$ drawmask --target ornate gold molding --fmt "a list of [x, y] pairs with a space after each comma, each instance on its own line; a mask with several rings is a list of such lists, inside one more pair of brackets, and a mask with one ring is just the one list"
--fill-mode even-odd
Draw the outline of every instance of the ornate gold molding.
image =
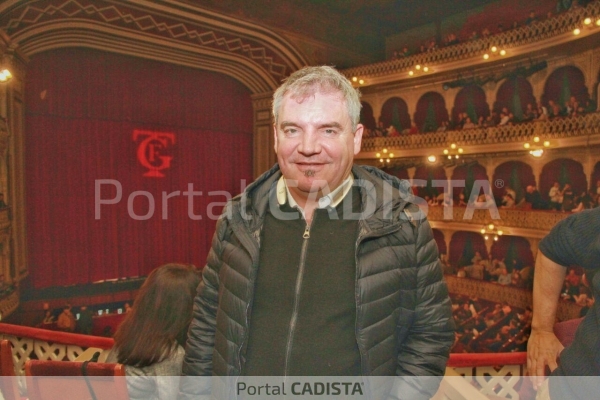
[[219, 72], [234, 77], [244, 84], [254, 93], [268, 92], [277, 87], [282, 78], [299, 68], [307, 64], [306, 58], [290, 43], [279, 35], [260, 26], [238, 20], [175, 0], [158, 2], [143, 0], [120, 1], [102, 0], [64, 0], [60, 2], [49, 0], [11, 0], [0, 5], [0, 28], [5, 31], [26, 55], [61, 47], [87, 47], [121, 53]]
[[543, 21], [513, 29], [485, 38], [463, 42], [454, 45], [442, 47], [435, 50], [398, 59], [386, 61], [344, 70], [344, 74], [348, 77], [358, 76], [365, 80], [365, 86], [403, 79], [411, 79], [408, 74], [409, 70], [418, 64], [422, 65], [435, 66], [436, 72], [446, 71], [458, 68], [462, 64], [469, 60], [468, 66], [472, 67], [474, 63], [484, 63], [483, 54], [493, 46], [509, 49], [514, 53], [525, 54], [542, 48], [556, 45], [562, 35], [567, 34], [563, 41], [569, 41], [597, 33], [583, 29], [579, 37], [572, 35], [573, 28], [580, 27], [586, 17], [592, 17], [600, 15], [600, 2], [593, 2], [584, 8], [575, 8]]

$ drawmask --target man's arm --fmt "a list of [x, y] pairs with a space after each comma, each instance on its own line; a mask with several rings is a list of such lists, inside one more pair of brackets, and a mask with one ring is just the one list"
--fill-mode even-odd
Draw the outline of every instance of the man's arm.
[[412, 399], [428, 399], [434, 395], [444, 374], [449, 352], [454, 340], [455, 325], [452, 317], [451, 304], [439, 261], [437, 248], [430, 225], [426, 219], [419, 221], [414, 229], [416, 237], [417, 285], [415, 295], [416, 306], [411, 316], [412, 324], [404, 342], [400, 343], [396, 372], [398, 376], [415, 378], [399, 378], [391, 398]]
[[180, 392], [179, 399], [196, 398], [200, 395], [209, 395], [210, 386], [202, 384], [209, 383], [210, 379], [196, 379], [188, 377], [195, 376], [212, 376], [212, 364], [216, 326], [216, 317], [218, 306], [219, 274], [224, 233], [228, 224], [223, 217], [218, 220], [216, 230], [213, 237], [211, 249], [208, 256], [207, 263], [202, 272], [202, 280], [198, 288], [198, 293], [194, 300], [193, 318], [188, 331], [188, 336], [182, 368], [182, 379], [180, 385]]
[[533, 310], [532, 331], [528, 342], [527, 359], [528, 372], [531, 377], [534, 388], [537, 389], [544, 379], [546, 364], [552, 371], [557, 368], [557, 360], [564, 347], [558, 340], [553, 331], [560, 292], [566, 275], [566, 268], [554, 262], [548, 258], [540, 250], [536, 261], [533, 292]]

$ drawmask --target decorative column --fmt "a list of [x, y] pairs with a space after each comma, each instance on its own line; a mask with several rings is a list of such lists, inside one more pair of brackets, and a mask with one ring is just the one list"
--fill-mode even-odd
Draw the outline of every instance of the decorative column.
[[252, 96], [254, 116], [253, 160], [253, 174], [255, 178], [259, 176], [273, 166], [276, 161], [276, 155], [274, 151], [274, 136], [271, 113], [271, 107], [272, 93], [257, 94]]
[[15, 282], [16, 284], [28, 274], [26, 232], [25, 215], [26, 217], [25, 203], [24, 119], [25, 112], [24, 95], [25, 65], [28, 60], [4, 32], [0, 30], [0, 67], [8, 69], [12, 76], [9, 80], [0, 84], [0, 162], [3, 166], [0, 170], [0, 189], [9, 208], [0, 210], [0, 229], [3, 236], [3, 247], [0, 251], [2, 258], [7, 258], [6, 262], [2, 261], [4, 268], [4, 278], [6, 282]]

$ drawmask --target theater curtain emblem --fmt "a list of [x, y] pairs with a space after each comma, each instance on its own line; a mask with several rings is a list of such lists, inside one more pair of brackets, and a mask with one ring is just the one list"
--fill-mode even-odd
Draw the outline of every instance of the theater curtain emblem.
[[137, 158], [140, 164], [149, 170], [142, 176], [149, 177], [165, 177], [163, 171], [170, 168], [173, 157], [167, 153], [170, 145], [175, 144], [175, 135], [172, 133], [138, 130], [133, 130], [133, 141], [137, 143], [140, 139], [137, 150]]

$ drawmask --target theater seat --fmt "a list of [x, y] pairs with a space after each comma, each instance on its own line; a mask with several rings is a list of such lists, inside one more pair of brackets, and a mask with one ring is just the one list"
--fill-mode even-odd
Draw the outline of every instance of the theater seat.
[[12, 347], [10, 341], [5, 339], [5, 340], [0, 341], [0, 372], [2, 376], [0, 378], [0, 389], [5, 400], [19, 400], [20, 398], [18, 387], [17, 378], [15, 375], [13, 358], [12, 353]]
[[65, 400], [96, 399], [129, 400], [125, 375], [125, 367], [121, 364], [98, 363], [88, 362], [52, 361], [28, 360], [25, 365], [25, 369], [28, 395], [30, 400]]

